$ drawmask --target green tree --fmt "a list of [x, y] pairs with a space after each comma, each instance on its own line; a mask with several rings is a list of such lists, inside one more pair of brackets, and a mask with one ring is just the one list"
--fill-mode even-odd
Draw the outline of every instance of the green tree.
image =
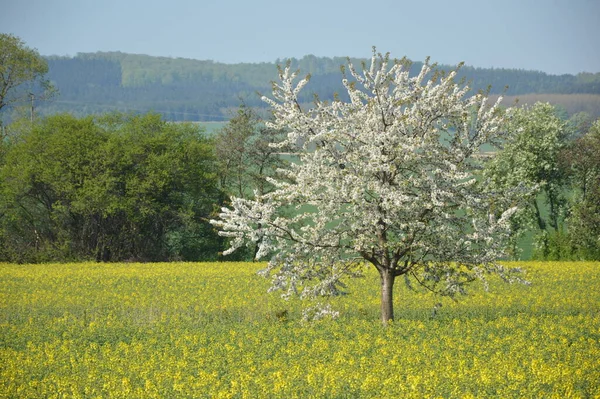
[[[243, 105], [238, 108], [237, 114], [217, 133], [215, 140], [215, 151], [219, 173], [220, 186], [227, 194], [243, 198], [253, 198], [255, 194], [263, 195], [273, 190], [273, 186], [267, 179], [276, 176], [276, 170], [288, 164], [281, 153], [287, 151], [287, 147], [276, 148], [271, 145], [282, 141], [282, 131], [268, 128], [265, 124], [252, 109]], [[254, 259], [259, 246], [255, 244], [253, 253], [241, 253], [237, 256], [242, 259], [250, 258]]]
[[600, 260], [600, 119], [593, 123], [582, 137], [570, 143], [561, 154], [561, 164], [567, 174], [573, 194], [570, 203], [570, 214], [568, 218], [568, 234], [575, 257], [581, 259]]
[[577, 139], [585, 135], [591, 128], [594, 122], [594, 118], [589, 114], [585, 112], [578, 112], [570, 117], [567, 122], [568, 134], [568, 139], [572, 141]]
[[181, 259], [192, 260], [216, 258], [220, 241], [206, 221], [220, 197], [211, 143], [192, 125], [166, 123], [153, 114], [139, 116], [113, 114], [79, 119], [69, 115], [56, 115], [36, 123], [30, 131], [14, 138], [8, 147], [4, 164], [0, 169], [2, 201], [2, 259], [16, 261], [36, 261], [78, 259], [115, 260], [137, 259], [142, 260], [160, 260]]
[[502, 149], [487, 166], [483, 175], [490, 179], [495, 190], [500, 191], [520, 184], [535, 188], [535, 195], [531, 196], [529, 204], [515, 219], [515, 226], [521, 233], [532, 227], [538, 231], [537, 243], [543, 257], [548, 256], [550, 250], [548, 236], [561, 230], [561, 217], [564, 211], [565, 199], [563, 194], [564, 182], [564, 174], [559, 165], [559, 154], [564, 146], [567, 133], [566, 124], [556, 114], [555, 107], [548, 103], [537, 102], [533, 106], [517, 109], [507, 125], [507, 136]]
[[280, 131], [268, 128], [252, 109], [242, 105], [238, 110], [236, 115], [215, 135], [215, 153], [219, 167], [220, 185], [228, 194], [244, 198], [252, 197], [255, 190], [261, 195], [272, 190], [272, 186], [266, 178], [275, 176], [277, 169], [285, 165], [286, 161], [282, 158], [281, 153], [287, 150], [273, 147], [270, 145], [281, 141], [282, 135]]
[[36, 50], [26, 47], [23, 41], [17, 37], [10, 34], [0, 33], [0, 113], [4, 108], [14, 104], [37, 99], [47, 98], [54, 93], [54, 89], [52, 85], [45, 77], [48, 71], [48, 67], [47, 63], [39, 54]]

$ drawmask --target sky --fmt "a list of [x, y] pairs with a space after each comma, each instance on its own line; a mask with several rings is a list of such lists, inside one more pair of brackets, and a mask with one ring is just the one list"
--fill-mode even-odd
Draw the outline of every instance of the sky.
[[424, 1], [384, 0], [277, 0], [0, 0], [0, 33], [11, 33], [21, 38], [28, 47], [36, 48], [41, 55], [74, 56], [78, 53], [109, 51], [195, 59], [229, 63], [248, 62], [273, 62], [291, 57], [300, 58], [304, 55], [370, 57], [374, 45], [380, 53], [390, 52], [392, 58], [407, 57], [415, 61], [423, 61], [429, 55], [434, 62], [453, 65], [463, 61], [469, 66], [535, 70], [553, 74], [588, 72], [600, 72], [600, 0], [428, 0]]

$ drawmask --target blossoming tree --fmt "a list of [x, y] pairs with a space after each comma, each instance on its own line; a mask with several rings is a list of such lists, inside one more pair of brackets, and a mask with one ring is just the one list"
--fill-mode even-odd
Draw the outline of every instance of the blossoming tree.
[[342, 67], [343, 83], [350, 101], [343, 101], [338, 96], [331, 102], [314, 101], [314, 106], [303, 109], [297, 97], [310, 78], [299, 79], [289, 64], [279, 70], [280, 82], [273, 85], [273, 97], [264, 99], [273, 109], [272, 127], [286, 130], [287, 136], [280, 146], [295, 146], [297, 161], [281, 172], [281, 179], [272, 181], [277, 190], [253, 199], [231, 198], [231, 208], [223, 208], [218, 220], [212, 221], [222, 235], [231, 239], [230, 253], [244, 245], [260, 244], [256, 258], [270, 258], [264, 273], [273, 277], [272, 289], [284, 289], [285, 295], [298, 294], [303, 297], [339, 294], [344, 287], [342, 278], [360, 275], [364, 265], [372, 265], [379, 272], [381, 284], [381, 316], [384, 323], [393, 319], [393, 288], [396, 277], [403, 276], [431, 290], [448, 295], [464, 292], [464, 285], [476, 279], [485, 280], [486, 274], [495, 273], [508, 280], [513, 280], [513, 272], [498, 264], [509, 227], [508, 220], [515, 210], [509, 195], [488, 192], [475, 176], [484, 159], [478, 156], [482, 145], [499, 137], [503, 118], [497, 104], [489, 108], [484, 94], [468, 96], [469, 88], [455, 83], [456, 70], [446, 74], [437, 72], [427, 59], [418, 76], [410, 76], [406, 62], [392, 60], [374, 50], [371, 63], [360, 71], [348, 60], [347, 71]]

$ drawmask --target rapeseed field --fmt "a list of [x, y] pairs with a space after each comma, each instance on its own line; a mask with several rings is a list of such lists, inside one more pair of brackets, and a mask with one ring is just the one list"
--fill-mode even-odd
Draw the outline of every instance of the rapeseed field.
[[302, 321], [302, 302], [282, 300], [276, 293], [267, 294], [269, 281], [256, 275], [260, 263], [70, 264], [25, 265], [0, 264], [0, 398], [488, 398], [600, 398], [600, 263], [539, 262], [520, 263], [532, 285], [528, 286], [492, 282], [488, 293], [476, 284], [459, 303], [407, 289], [399, 279], [395, 293], [396, 321], [386, 328], [379, 321], [378, 275], [369, 271], [364, 278], [351, 281], [346, 296], [330, 299], [331, 306], [340, 311], [340, 318], [307, 323]]

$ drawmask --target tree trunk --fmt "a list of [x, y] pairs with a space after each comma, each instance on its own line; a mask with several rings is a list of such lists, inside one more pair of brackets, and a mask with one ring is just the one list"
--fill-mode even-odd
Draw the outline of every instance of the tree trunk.
[[382, 321], [385, 326], [389, 321], [393, 321], [394, 317], [393, 310], [393, 288], [395, 277], [393, 271], [388, 270], [380, 270], [381, 286], [381, 315]]

